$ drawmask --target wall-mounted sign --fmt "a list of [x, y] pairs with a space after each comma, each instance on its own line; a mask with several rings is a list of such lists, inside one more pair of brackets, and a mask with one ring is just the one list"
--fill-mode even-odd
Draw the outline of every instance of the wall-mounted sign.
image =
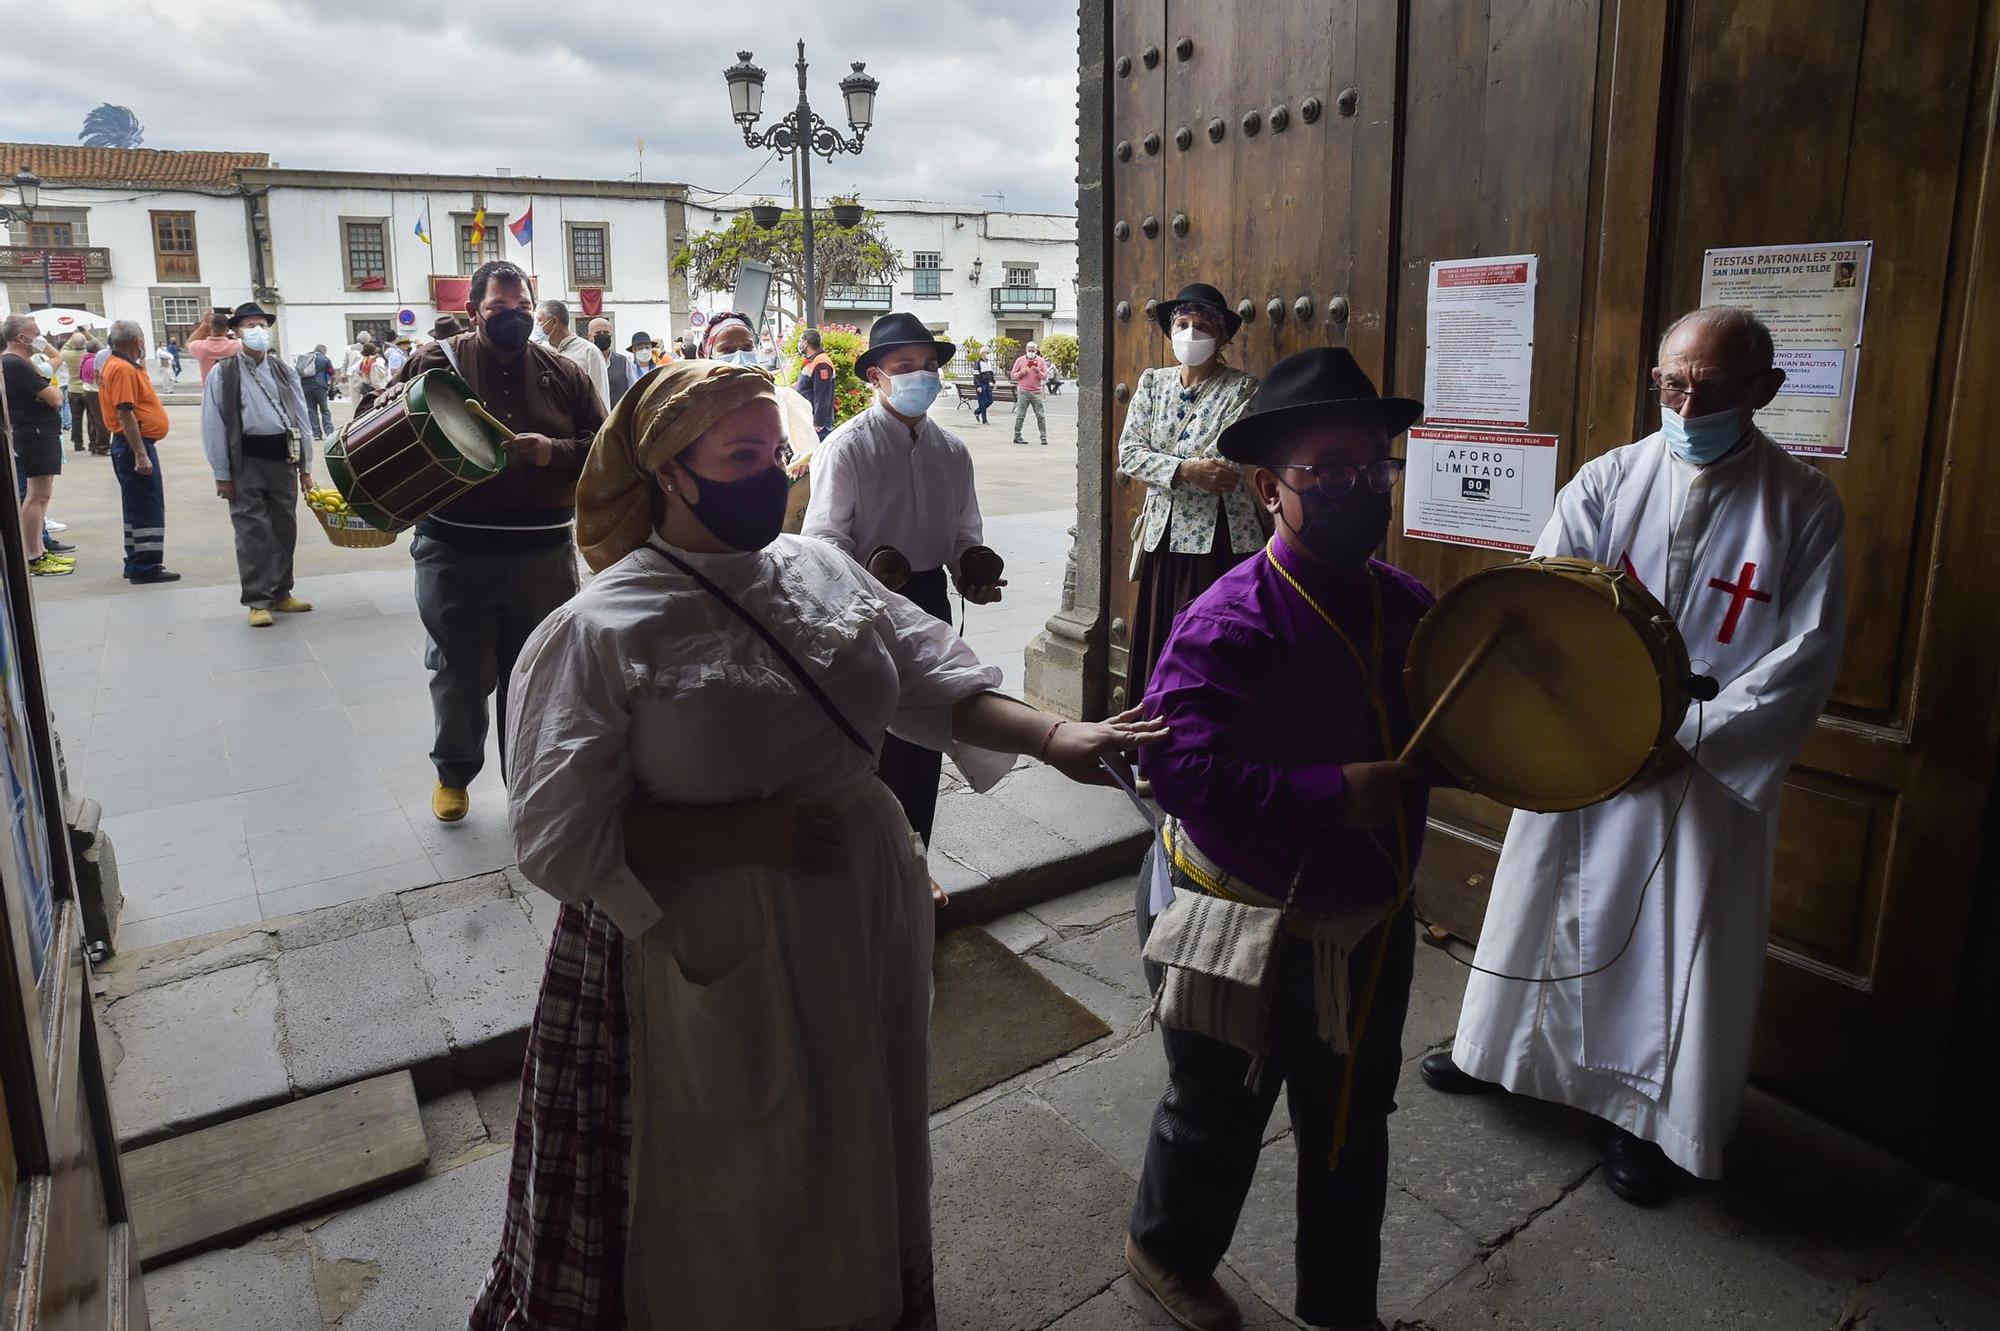
[[404, 308], [399, 310], [396, 317], [398, 324], [405, 327], [413, 326], [416, 321], [416, 314], [412, 309]]
[[1785, 388], [1755, 418], [1760, 429], [1792, 453], [1820, 456], [1845, 456], [1848, 452], [1873, 243], [1863, 241], [1796, 246], [1744, 247], [1706, 250], [1700, 299], [1703, 305], [1722, 304], [1744, 309], [1760, 318], [1772, 330], [1776, 366], [1786, 371]]
[[1424, 389], [1425, 419], [1431, 424], [1523, 428], [1528, 425], [1532, 373], [1537, 255], [1434, 261], [1430, 266], [1427, 308]]
[[1420, 426], [1410, 429], [1404, 489], [1404, 534], [1408, 537], [1529, 554], [1553, 512], [1558, 437], [1549, 435]]

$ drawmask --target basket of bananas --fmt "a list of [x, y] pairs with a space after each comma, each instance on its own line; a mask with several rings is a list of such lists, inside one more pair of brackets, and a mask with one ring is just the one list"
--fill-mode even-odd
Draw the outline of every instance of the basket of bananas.
[[394, 533], [377, 530], [351, 511], [347, 501], [338, 490], [330, 487], [307, 491], [306, 501], [333, 545], [344, 548], [380, 548], [393, 544], [396, 538]]

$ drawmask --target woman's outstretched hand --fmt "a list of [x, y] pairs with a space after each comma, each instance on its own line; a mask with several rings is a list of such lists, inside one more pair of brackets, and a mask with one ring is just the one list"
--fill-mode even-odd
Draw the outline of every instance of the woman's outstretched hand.
[[1107, 763], [1130, 778], [1129, 758], [1139, 750], [1164, 741], [1169, 736], [1164, 721], [1144, 716], [1142, 707], [1135, 707], [1101, 722], [1064, 721], [1049, 738], [1042, 759], [1072, 780], [1082, 784], [1113, 785], [1117, 783], [1101, 763]]

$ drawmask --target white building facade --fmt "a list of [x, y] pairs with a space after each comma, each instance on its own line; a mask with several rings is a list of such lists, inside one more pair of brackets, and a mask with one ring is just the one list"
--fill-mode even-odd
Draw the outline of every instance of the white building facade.
[[[639, 331], [665, 342], [689, 332], [694, 309], [710, 314], [730, 308], [729, 293], [693, 293], [671, 261], [695, 234], [726, 227], [754, 201], [734, 196], [694, 204], [681, 184], [515, 177], [338, 172], [278, 168], [263, 154], [0, 144], [0, 188], [23, 168], [41, 177], [40, 199], [29, 217], [9, 224], [0, 247], [0, 299], [11, 312], [53, 304], [141, 322], [153, 346], [186, 334], [207, 310], [255, 299], [277, 314], [278, 345], [288, 353], [346, 346], [363, 332], [425, 338], [441, 313], [464, 314], [467, 279], [480, 263], [501, 257], [534, 275], [539, 296], [564, 299], [579, 333], [594, 314], [610, 319], [620, 349]], [[865, 200], [901, 259], [894, 282], [834, 285], [825, 300], [824, 319], [866, 330], [889, 310], [909, 311], [951, 338], [1010, 336], [1023, 342], [1077, 329], [1077, 237], [1074, 217], [997, 211], [968, 205]], [[62, 280], [44, 290], [40, 259], [58, 255]], [[511, 227], [533, 211], [524, 237]]]
[[[827, 322], [851, 324], [865, 333], [877, 318], [892, 310], [914, 313], [935, 332], [988, 341], [1001, 334], [1022, 342], [1077, 330], [1077, 230], [1074, 216], [1003, 212], [972, 206], [863, 198], [901, 259], [902, 271], [893, 283], [833, 285], [822, 311]], [[687, 206], [688, 223], [694, 232], [723, 229], [753, 201], [744, 196]], [[728, 293], [696, 292], [696, 306], [709, 314], [729, 308]]]

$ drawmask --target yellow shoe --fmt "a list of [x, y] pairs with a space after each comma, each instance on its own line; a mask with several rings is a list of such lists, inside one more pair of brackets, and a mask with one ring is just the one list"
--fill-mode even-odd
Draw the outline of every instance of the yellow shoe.
[[273, 604], [272, 610], [282, 613], [302, 613], [312, 611], [314, 607], [311, 603], [289, 595]]
[[465, 789], [449, 787], [439, 784], [433, 791], [433, 812], [436, 819], [442, 822], [456, 822], [462, 820], [469, 810], [469, 794]]
[[262, 608], [251, 608], [248, 614], [248, 622], [251, 627], [269, 627], [273, 625], [273, 618], [270, 610]]

